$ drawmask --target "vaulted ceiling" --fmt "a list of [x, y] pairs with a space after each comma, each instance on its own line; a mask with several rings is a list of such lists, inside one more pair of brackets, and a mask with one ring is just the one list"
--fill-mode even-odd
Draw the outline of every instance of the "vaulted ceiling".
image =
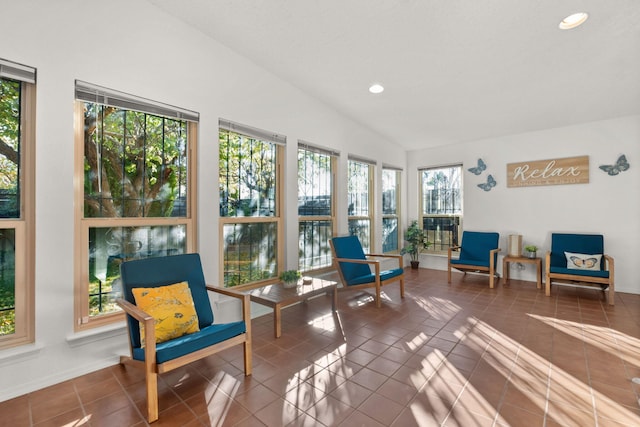
[[[640, 1], [632, 0], [328, 0], [148, 0], [154, 5], [190, 25], [343, 114], [409, 150], [558, 127], [640, 113]], [[558, 23], [573, 12], [588, 12], [589, 18], [584, 25], [571, 30], [559, 30]], [[383, 93], [374, 96], [367, 88], [377, 82], [386, 87]]]

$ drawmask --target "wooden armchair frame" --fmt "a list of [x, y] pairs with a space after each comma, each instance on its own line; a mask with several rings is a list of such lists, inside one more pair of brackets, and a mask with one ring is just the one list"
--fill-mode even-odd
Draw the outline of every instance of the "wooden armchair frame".
[[[462, 245], [459, 245], [448, 248], [448, 283], [451, 283], [451, 269], [454, 268], [461, 271], [465, 274], [468, 272], [473, 272], [487, 274], [489, 275], [489, 286], [492, 290], [495, 285], [495, 278], [499, 279], [499, 274], [497, 271], [497, 254], [502, 250], [498, 247], [489, 250], [489, 258], [488, 265], [480, 265], [468, 263], [464, 263], [465, 260], [460, 260], [462, 263], [452, 263], [452, 255], [453, 251], [458, 251], [463, 249]], [[489, 237], [495, 237], [497, 247], [499, 242], [499, 235], [496, 233], [470, 232], [466, 231], [464, 233], [468, 233], [476, 235], [481, 235], [485, 234]], [[463, 245], [465, 241], [463, 233]]]
[[[583, 239], [588, 239], [591, 246], [595, 241], [596, 249], [589, 247], [585, 250], [579, 246], [562, 247], [561, 251], [568, 249], [572, 252], [599, 253], [604, 252], [603, 235], [578, 234], [552, 233], [552, 249], [546, 253], [545, 260], [545, 295], [550, 297], [552, 281], [559, 284], [589, 287], [600, 286], [604, 291], [608, 286], [608, 305], [615, 305], [615, 267], [613, 257], [603, 253], [601, 261], [603, 265], [602, 271], [608, 273], [608, 277], [603, 277], [596, 275], [589, 275], [588, 271], [573, 270], [565, 271], [550, 271], [558, 265], [553, 265], [552, 254], [554, 250], [554, 242], [557, 238], [562, 243], [562, 239], [573, 238], [578, 240]], [[561, 258], [565, 258], [563, 252]], [[555, 264], [558, 264], [557, 257]], [[573, 272], [581, 274], [572, 274]]]
[[[402, 255], [386, 254], [379, 254], [373, 253], [369, 254], [365, 254], [365, 257], [382, 258], [392, 258], [398, 260], [398, 269], [403, 271], [393, 275], [389, 274], [390, 277], [384, 279], [386, 271], [381, 271], [381, 261], [376, 259], [341, 258], [336, 256], [336, 249], [334, 245], [333, 239], [331, 239], [330, 244], [333, 255], [333, 266], [338, 272], [343, 284], [339, 291], [369, 288], [375, 288], [375, 297], [376, 307], [381, 308], [381, 291], [382, 287], [391, 283], [398, 281], [400, 288], [400, 296], [404, 299], [404, 276], [403, 263], [404, 259]], [[373, 274], [374, 280], [364, 283], [350, 284], [344, 274], [340, 263], [349, 263], [373, 266], [374, 270]]]
[[134, 350], [131, 338], [129, 340], [130, 356], [121, 356], [119, 363], [143, 370], [145, 374], [147, 406], [147, 419], [150, 424], [158, 419], [158, 396], [157, 375], [168, 372], [229, 348], [236, 345], [243, 344], [244, 356], [244, 367], [245, 375], [252, 375], [252, 348], [251, 335], [250, 296], [227, 289], [206, 285], [206, 290], [238, 299], [241, 303], [242, 319], [245, 325], [245, 332], [200, 349], [166, 361], [162, 363], [157, 363], [156, 354], [155, 322], [153, 317], [132, 303], [122, 298], [117, 299], [117, 304], [123, 309], [126, 314], [139, 323], [145, 329], [144, 346], [144, 360], [138, 360], [133, 358]]

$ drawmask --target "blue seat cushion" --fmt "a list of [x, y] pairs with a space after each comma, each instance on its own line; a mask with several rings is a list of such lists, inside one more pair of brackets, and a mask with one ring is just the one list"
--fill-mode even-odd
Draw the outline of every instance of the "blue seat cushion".
[[[353, 278], [347, 282], [347, 286], [350, 286], [375, 282], [375, 274], [371, 273], [365, 275]], [[404, 270], [400, 268], [395, 269], [382, 271], [380, 274], [380, 278], [381, 282], [403, 274]]]
[[[246, 332], [246, 326], [243, 320], [235, 322], [222, 324], [213, 324], [206, 327], [195, 333], [186, 335], [172, 340], [157, 344], [156, 349], [156, 363], [162, 363], [174, 359], [223, 341]], [[144, 348], [133, 348], [133, 359], [141, 361], [144, 361]]]
[[456, 260], [457, 259], [451, 259], [451, 264], [454, 265], [468, 265], [482, 267], [489, 267], [489, 265], [487, 262], [478, 260], [470, 259], [463, 259], [465, 260], [460, 259]]
[[561, 267], [557, 267], [551, 266], [549, 270], [551, 273], [560, 274], [564, 274], [582, 276], [586, 277], [609, 278], [609, 271], [601, 270], [592, 270], [574, 269], [570, 269]]

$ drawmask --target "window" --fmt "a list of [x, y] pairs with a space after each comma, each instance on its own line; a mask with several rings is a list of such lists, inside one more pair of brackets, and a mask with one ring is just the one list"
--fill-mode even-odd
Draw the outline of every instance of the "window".
[[247, 126], [219, 120], [219, 176], [220, 218], [222, 242], [222, 280], [225, 287], [230, 287], [277, 278], [282, 251], [281, 246], [282, 239], [280, 235], [282, 228], [279, 210], [279, 166], [282, 153], [281, 146], [285, 141], [284, 137]]
[[348, 160], [348, 222], [349, 234], [358, 236], [364, 249], [365, 253], [370, 252], [372, 246], [373, 236], [371, 224], [372, 224], [372, 199], [369, 194], [373, 194], [372, 170], [374, 166], [367, 161], [351, 158]]
[[34, 265], [35, 242], [34, 238], [35, 222], [35, 87], [36, 69], [0, 59], [0, 348], [4, 348], [34, 342]]
[[421, 191], [421, 217], [423, 228], [426, 232], [428, 240], [434, 244], [427, 250], [437, 252], [446, 252], [448, 248], [459, 244], [459, 236], [462, 217], [462, 164], [443, 167], [419, 170]]
[[397, 251], [399, 250], [399, 236], [398, 231], [400, 228], [399, 218], [400, 194], [400, 171], [395, 169], [384, 167], [382, 171], [382, 212], [383, 216], [382, 221], [382, 249], [383, 253]]
[[119, 266], [124, 260], [192, 252], [196, 250], [194, 180], [196, 175], [194, 165], [198, 114], [86, 83], [76, 81], [76, 179], [80, 184], [76, 193], [76, 246], [79, 258], [75, 268], [77, 293], [76, 312], [78, 329], [102, 324], [121, 318], [121, 312], [114, 300], [122, 294], [119, 282]]
[[336, 153], [310, 146], [300, 142], [298, 146], [298, 204], [299, 226], [299, 255], [298, 268], [303, 271], [307, 271], [331, 266], [332, 260], [329, 241], [335, 233], [335, 220], [334, 197], [335, 192], [334, 181], [334, 173]]

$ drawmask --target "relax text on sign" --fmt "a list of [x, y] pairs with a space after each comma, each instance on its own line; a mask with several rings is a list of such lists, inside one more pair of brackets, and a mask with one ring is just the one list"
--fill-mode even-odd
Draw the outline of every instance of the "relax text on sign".
[[581, 184], [589, 182], [589, 156], [581, 156], [568, 158], [541, 160], [507, 164], [507, 187], [516, 187], [573, 184]]

